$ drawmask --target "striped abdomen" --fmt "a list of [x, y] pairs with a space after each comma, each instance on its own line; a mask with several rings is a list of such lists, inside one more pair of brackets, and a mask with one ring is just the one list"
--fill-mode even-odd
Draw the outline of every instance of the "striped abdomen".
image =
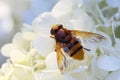
[[79, 40], [76, 39], [76, 37], [73, 37], [71, 41], [69, 42], [71, 43], [67, 43], [64, 47], [63, 49], [69, 56], [74, 58], [75, 59], [82, 60], [84, 57], [84, 53], [83, 48]]

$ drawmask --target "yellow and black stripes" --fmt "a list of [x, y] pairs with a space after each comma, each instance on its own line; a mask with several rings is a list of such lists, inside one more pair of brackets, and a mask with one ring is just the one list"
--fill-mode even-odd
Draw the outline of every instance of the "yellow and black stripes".
[[77, 48], [74, 52], [70, 54], [71, 57], [75, 55], [75, 54], [84, 47], [81, 46]]
[[75, 38], [71, 38], [73, 39], [69, 42], [71, 43], [66, 44], [64, 48], [63, 47], [64, 50], [69, 56], [79, 60], [83, 59], [84, 55], [83, 48], [80, 42], [74, 37]]

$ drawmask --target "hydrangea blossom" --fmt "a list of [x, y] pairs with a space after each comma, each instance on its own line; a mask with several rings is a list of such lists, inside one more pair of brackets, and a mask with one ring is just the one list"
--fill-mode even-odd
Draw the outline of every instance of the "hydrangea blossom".
[[[22, 15], [28, 7], [29, 3], [30, 5], [30, 0], [20, 1], [22, 0], [15, 0], [17, 1], [11, 0], [0, 0], [0, 48], [6, 43], [10, 42], [13, 36], [16, 32], [18, 29], [19, 28], [21, 27], [22, 23], [22, 17], [19, 16], [23, 16]], [[2, 65], [2, 64], [5, 60], [5, 59], [0, 53], [0, 65]]]
[[[4, 80], [69, 80], [101, 80], [118, 80], [120, 79], [119, 74], [120, 76], [120, 56], [119, 52], [120, 44], [119, 25], [120, 27], [119, 19], [119, 15], [115, 16], [119, 13], [119, 8], [115, 1], [115, 6], [113, 6], [109, 3], [113, 1], [112, 0], [108, 1], [108, 0], [104, 1], [100, 0], [99, 1], [91, 0], [61, 0], [56, 4], [50, 12], [46, 12], [40, 15], [35, 19], [34, 19], [33, 23], [31, 27], [29, 25], [25, 24], [24, 23], [24, 27], [21, 32], [16, 33], [11, 43], [9, 43], [3, 46], [1, 50], [2, 54], [8, 58], [7, 62], [2, 65], [0, 72], [0, 79]], [[80, 61], [75, 60], [71, 58], [70, 57], [68, 62], [69, 66], [66, 69], [62, 75], [60, 71], [59, 70], [57, 65], [57, 61], [55, 49], [55, 41], [48, 36], [50, 36], [50, 32], [51, 26], [54, 24], [62, 24], [68, 29], [73, 29], [85, 31], [94, 32], [102, 35], [107, 39], [97, 44], [95, 43], [83, 43], [83, 47], [84, 46], [90, 49], [92, 51], [85, 51], [85, 56], [84, 60]], [[109, 12], [112, 10], [114, 12]]]

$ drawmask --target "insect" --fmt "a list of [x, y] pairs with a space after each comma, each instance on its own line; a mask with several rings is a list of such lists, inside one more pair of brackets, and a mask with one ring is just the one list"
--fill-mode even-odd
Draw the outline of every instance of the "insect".
[[57, 54], [57, 62], [59, 70], [62, 72], [66, 69], [67, 65], [67, 57], [61, 50], [62, 48], [64, 52], [71, 57], [77, 60], [83, 60], [84, 58], [84, 49], [88, 51], [90, 51], [90, 49], [85, 48], [82, 46], [80, 40], [75, 36], [79, 36], [85, 40], [90, 40], [90, 39], [96, 42], [101, 41], [103, 39], [105, 39], [105, 37], [101, 35], [95, 33], [87, 32], [76, 30], [68, 30], [65, 28], [64, 28], [62, 24], [55, 24], [57, 25], [53, 25], [50, 31], [51, 35], [50, 37], [55, 39], [56, 41], [56, 48], [55, 50]]

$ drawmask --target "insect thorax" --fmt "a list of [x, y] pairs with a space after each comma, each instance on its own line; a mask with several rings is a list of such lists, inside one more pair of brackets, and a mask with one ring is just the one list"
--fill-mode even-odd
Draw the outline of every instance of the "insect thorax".
[[58, 31], [55, 36], [56, 40], [62, 43], [68, 43], [72, 40], [72, 36], [70, 32], [66, 30], [62, 29], [58, 30]]

